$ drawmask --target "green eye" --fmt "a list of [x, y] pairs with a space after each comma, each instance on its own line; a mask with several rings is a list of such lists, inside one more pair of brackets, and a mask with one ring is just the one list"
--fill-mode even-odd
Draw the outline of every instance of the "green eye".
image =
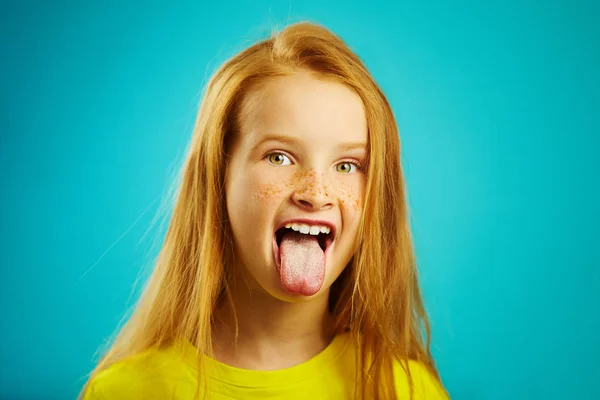
[[279, 166], [284, 165], [289, 165], [292, 163], [291, 162], [287, 156], [281, 153], [272, 153], [268, 155], [268, 160], [271, 164]]
[[343, 162], [336, 165], [336, 171], [338, 172], [347, 173], [351, 173], [356, 172], [357, 166], [355, 163], [349, 162]]

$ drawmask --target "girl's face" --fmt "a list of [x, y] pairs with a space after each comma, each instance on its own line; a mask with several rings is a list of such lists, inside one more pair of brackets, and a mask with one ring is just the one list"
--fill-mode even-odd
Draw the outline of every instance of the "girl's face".
[[354, 91], [342, 84], [318, 79], [306, 73], [299, 73], [295, 75], [271, 80], [246, 96], [240, 119], [240, 130], [227, 169], [226, 196], [228, 213], [234, 237], [236, 254], [243, 274], [251, 288], [262, 290], [281, 300], [292, 301], [326, 292], [348, 263], [353, 255], [364, 195], [366, 173], [363, 169], [367, 154], [367, 123], [362, 101]]

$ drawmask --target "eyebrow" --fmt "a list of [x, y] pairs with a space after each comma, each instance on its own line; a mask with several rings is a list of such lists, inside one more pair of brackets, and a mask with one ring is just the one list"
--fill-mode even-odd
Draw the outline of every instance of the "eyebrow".
[[297, 139], [293, 137], [277, 134], [268, 134], [263, 138], [254, 146], [253, 145], [253, 149], [257, 149], [265, 143], [274, 141], [283, 143], [291, 145], [299, 145], [300, 141]]
[[364, 142], [345, 142], [347, 143], [343, 143], [338, 146], [340, 149], [347, 150], [352, 150], [356, 149], [365, 150], [367, 149], [367, 144]]
[[[264, 144], [272, 141], [284, 143], [290, 145], [299, 145], [301, 141], [297, 138], [284, 135], [276, 134], [268, 134], [263, 138], [254, 146], [253, 145], [253, 150], [258, 148]], [[355, 149], [366, 150], [368, 145], [364, 142], [345, 142], [338, 145], [338, 148], [345, 150], [353, 150]]]

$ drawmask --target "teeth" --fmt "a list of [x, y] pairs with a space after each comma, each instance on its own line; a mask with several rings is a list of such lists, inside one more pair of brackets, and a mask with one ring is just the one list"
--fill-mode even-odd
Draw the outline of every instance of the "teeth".
[[291, 223], [285, 224], [285, 228], [291, 229], [295, 231], [299, 232], [303, 234], [317, 235], [321, 233], [328, 234], [330, 233], [330, 228], [326, 226], [315, 225], [311, 226], [305, 224]]

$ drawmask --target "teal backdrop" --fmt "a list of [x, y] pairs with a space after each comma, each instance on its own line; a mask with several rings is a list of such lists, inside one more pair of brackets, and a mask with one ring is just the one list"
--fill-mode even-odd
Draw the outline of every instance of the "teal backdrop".
[[134, 284], [152, 266], [168, 221], [167, 197], [184, 155], [204, 83], [223, 60], [268, 33], [272, 27], [303, 20], [322, 23], [340, 35], [362, 57], [386, 93], [397, 116], [403, 147], [402, 161], [408, 183], [411, 218], [423, 288], [433, 327], [432, 349], [447, 387], [453, 399], [600, 399], [600, 114], [600, 5], [592, 1], [426, 1], [420, 2], [272, 1], [254, 0], [209, 2], [44, 1], [2, 2], [0, 9], [1, 90], [0, 135], [0, 233], [2, 324], [0, 332], [0, 399], [74, 399], [95, 362], [95, 352], [112, 333], [139, 293]]

